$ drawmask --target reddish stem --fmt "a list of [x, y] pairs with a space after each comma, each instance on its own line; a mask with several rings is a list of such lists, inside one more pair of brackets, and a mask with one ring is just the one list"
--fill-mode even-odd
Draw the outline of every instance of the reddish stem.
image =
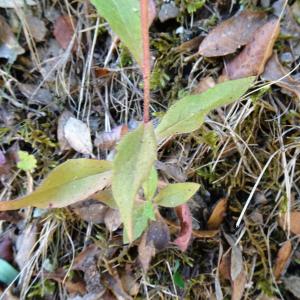
[[142, 31], [143, 53], [143, 64], [142, 68], [144, 83], [144, 114], [143, 118], [145, 124], [149, 121], [149, 116], [150, 94], [150, 57], [149, 34], [149, 23], [148, 18], [149, 20], [148, 11], [148, 0], [141, 0], [140, 5], [141, 3], [141, 23]]

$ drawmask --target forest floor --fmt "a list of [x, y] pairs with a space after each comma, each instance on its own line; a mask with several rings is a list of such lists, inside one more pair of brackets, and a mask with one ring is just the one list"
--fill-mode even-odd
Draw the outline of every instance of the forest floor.
[[[257, 76], [257, 88], [240, 100], [211, 112], [199, 130], [172, 138], [160, 148], [156, 165], [161, 182], [177, 182], [192, 181], [201, 184], [200, 190], [188, 203], [193, 219], [193, 237], [186, 252], [182, 252], [172, 242], [153, 256], [149, 252], [141, 263], [138, 240], [131, 245], [122, 245], [123, 231], [118, 212], [92, 198], [64, 208], [50, 209], [28, 208], [0, 213], [0, 299], [193, 299], [300, 299], [300, 188], [299, 184], [300, 122], [300, 1], [244, 0], [239, 1], [219, 0], [187, 0], [165, 1], [156, 0], [157, 15], [150, 29], [153, 69], [151, 79], [151, 115], [158, 122], [169, 106], [188, 93], [201, 93], [227, 77], [242, 78], [244, 73]], [[143, 116], [143, 82], [141, 72], [124, 45], [116, 37], [105, 20], [99, 16], [90, 1], [50, 0], [27, 0], [28, 6], [21, 1], [0, 0], [0, 200], [4, 201], [22, 196], [34, 190], [53, 168], [71, 158], [92, 157], [79, 149], [77, 137], [91, 138], [93, 145], [92, 158], [111, 159], [124, 126], [134, 129]], [[163, 209], [159, 212], [168, 222], [172, 241], [176, 237], [179, 226], [174, 209]], [[280, 20], [280, 32], [273, 29], [255, 41], [247, 40], [265, 24], [274, 20]], [[64, 124], [71, 115], [82, 122], [74, 128], [75, 134], [66, 144]], [[33, 167], [25, 172], [19, 163], [20, 149]], [[203, 41], [218, 26], [218, 30], [204, 46]], [[238, 56], [250, 45], [247, 56]], [[146, 273], [141, 265], [149, 260]], [[253, 57], [248, 57], [251, 47], [255, 49]]]

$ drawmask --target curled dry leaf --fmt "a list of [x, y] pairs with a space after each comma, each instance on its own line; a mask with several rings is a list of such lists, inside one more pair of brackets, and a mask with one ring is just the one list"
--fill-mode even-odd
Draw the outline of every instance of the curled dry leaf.
[[4, 18], [0, 14], [0, 57], [8, 60], [8, 63], [12, 64], [16, 60], [17, 56], [24, 53], [25, 51], [19, 44], [16, 39], [10, 27], [6, 22]]
[[244, 11], [237, 14], [231, 18], [223, 22], [210, 32], [200, 45], [199, 52], [202, 55], [208, 57], [223, 56], [228, 54], [233, 53], [239, 48], [244, 45], [248, 44], [251, 40], [256, 30], [262, 26], [265, 22], [265, 14], [260, 12]]
[[104, 132], [98, 135], [95, 140], [94, 143], [95, 146], [102, 150], [109, 150], [114, 148], [116, 144], [128, 131], [128, 126], [126, 125], [121, 125], [112, 129], [112, 131], [108, 132]]
[[57, 137], [61, 151], [63, 151], [71, 149], [71, 147], [68, 142], [65, 136], [64, 129], [65, 126], [68, 120], [72, 117], [74, 117], [74, 116], [71, 112], [66, 110], [59, 116], [58, 120], [57, 133]]
[[110, 232], [112, 232], [118, 229], [121, 225], [122, 224], [121, 217], [119, 210], [117, 209], [108, 208], [105, 214], [104, 221], [105, 224], [107, 228]]
[[95, 200], [89, 200], [81, 202], [80, 202], [71, 206], [72, 211], [74, 211], [82, 220], [96, 224], [100, 224], [104, 223], [104, 221], [105, 215], [108, 209], [107, 206]]
[[291, 254], [292, 250], [292, 245], [291, 241], [287, 241], [282, 245], [277, 254], [276, 262], [274, 268], [274, 275], [276, 279], [279, 279], [280, 277], [283, 273], [287, 266], [289, 258]]
[[214, 208], [211, 214], [207, 223], [207, 227], [209, 230], [218, 229], [223, 221], [227, 208], [227, 204], [228, 200], [227, 198], [223, 198], [221, 199], [220, 199]]
[[206, 91], [210, 88], [214, 87], [216, 84], [215, 80], [210, 76], [207, 76], [200, 80], [198, 84], [197, 84], [193, 90], [193, 93], [196, 94], [202, 93]]
[[[68, 16], [61, 16], [57, 18], [54, 25], [54, 29], [53, 33], [55, 38], [59, 44], [63, 49], [67, 49], [69, 46], [73, 38], [74, 32], [75, 27], [76, 29], [76, 22], [74, 18], [70, 16], [66, 15]], [[75, 52], [77, 47], [75, 42], [72, 48], [72, 51]]]
[[242, 78], [250, 76], [256, 76], [261, 74], [264, 70], [267, 60], [271, 57], [273, 49], [274, 44], [279, 34], [280, 28], [280, 19], [272, 19], [257, 30], [254, 35], [252, 39], [239, 54], [225, 66], [223, 73], [228, 76], [229, 79], [235, 79]]
[[71, 147], [78, 152], [84, 154], [92, 154], [92, 149], [93, 149], [90, 130], [86, 124], [76, 118], [70, 117], [66, 122], [65, 126], [64, 127], [64, 134], [66, 139]]
[[281, 87], [286, 90], [295, 94], [298, 98], [300, 101], [300, 82], [294, 79], [292, 76], [288, 75], [289, 71], [289, 70], [281, 65], [279, 61], [277, 53], [274, 53], [272, 57], [270, 58], [265, 67], [264, 73], [260, 76], [265, 80], [270, 81], [276, 81], [276, 85]]
[[187, 249], [192, 236], [192, 218], [190, 210], [187, 204], [184, 204], [177, 207], [176, 208], [176, 213], [179, 219], [181, 228], [180, 232], [178, 236], [174, 242], [180, 249], [182, 251], [186, 251], [186, 248]]
[[242, 299], [246, 283], [246, 274], [244, 269], [242, 253], [239, 247], [235, 245], [232, 245], [231, 254], [231, 258], [230, 273], [231, 277], [232, 293], [231, 299], [234, 300], [238, 300]]
[[293, 234], [298, 235], [300, 234], [300, 212], [296, 211], [292, 211], [294, 212], [290, 212], [290, 219], [289, 221], [288, 218], [288, 214], [286, 213], [280, 215], [279, 220], [279, 225], [285, 230], [289, 229], [288, 228], [287, 224], [288, 220], [290, 223], [290, 230]]
[[115, 298], [109, 297], [111, 298], [105, 298], [108, 299], [127, 300], [132, 300], [132, 298], [125, 290], [121, 280], [118, 275], [116, 271], [113, 275], [105, 273], [107, 274], [104, 275], [104, 279], [107, 286], [112, 293], [115, 297]]

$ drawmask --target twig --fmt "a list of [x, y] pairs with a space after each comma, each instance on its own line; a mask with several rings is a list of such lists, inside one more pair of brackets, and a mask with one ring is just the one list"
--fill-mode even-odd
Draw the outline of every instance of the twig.
[[145, 124], [149, 121], [149, 116], [150, 94], [150, 57], [149, 36], [149, 32], [148, 27], [149, 29], [148, 14], [148, 0], [141, 0], [140, 5], [141, 3], [141, 24], [142, 30], [143, 52], [143, 58], [142, 60], [143, 64], [142, 68], [144, 83], [144, 114], [143, 118]]

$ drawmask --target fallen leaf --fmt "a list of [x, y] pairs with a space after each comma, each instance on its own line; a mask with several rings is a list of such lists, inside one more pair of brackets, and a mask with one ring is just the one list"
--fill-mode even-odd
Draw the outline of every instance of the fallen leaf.
[[105, 274], [104, 279], [106, 284], [109, 289], [113, 294], [117, 300], [132, 300], [132, 297], [125, 291], [122, 283], [117, 272], [116, 273], [115, 271], [113, 275], [109, 274]]
[[242, 46], [247, 44], [251, 41], [256, 30], [260, 28], [266, 21], [265, 19], [266, 15], [260, 12], [247, 11], [243, 11], [238, 13], [229, 19], [225, 21], [220, 24], [210, 32], [200, 45], [199, 49], [199, 53], [204, 56], [208, 57], [223, 56], [228, 54], [233, 53]]
[[1, 175], [5, 175], [9, 174], [9, 173], [11, 169], [11, 165], [8, 161], [8, 159], [7, 159], [5, 154], [0, 150], [0, 177]]
[[94, 244], [91, 244], [88, 246], [75, 257], [74, 262], [72, 266], [72, 269], [76, 270], [80, 270], [84, 272], [86, 271], [87, 266], [94, 262], [94, 260], [98, 257], [101, 252], [99, 248]]
[[296, 80], [290, 75], [286, 76], [289, 72], [289, 70], [281, 65], [279, 61], [277, 53], [274, 53], [272, 57], [270, 58], [265, 67], [264, 73], [260, 76], [265, 80], [270, 81], [276, 81], [275, 84], [290, 92], [294, 93], [298, 98], [300, 101], [300, 82]]
[[238, 300], [242, 299], [246, 284], [247, 280], [247, 279], [246, 275], [244, 271], [242, 271], [235, 280], [232, 284], [232, 291], [231, 300]]
[[[73, 38], [74, 32], [75, 27], [76, 29], [76, 20], [72, 17], [67, 15], [65, 16], [61, 16], [57, 18], [54, 25], [54, 29], [53, 33], [55, 38], [59, 44], [63, 49], [67, 49], [69, 46]], [[74, 42], [72, 49], [73, 52], [75, 52], [77, 47], [76, 42]]]
[[271, 57], [273, 49], [274, 44], [279, 34], [280, 28], [280, 19], [272, 19], [264, 25], [259, 28], [254, 34], [253, 38], [237, 56], [226, 65], [224, 71], [223, 69], [223, 74], [227, 75], [229, 79], [235, 79], [242, 78], [250, 76], [256, 76], [261, 74], [264, 70], [267, 60]]
[[165, 222], [161, 221], [154, 221], [150, 223], [150, 224], [147, 230], [142, 237], [138, 249], [139, 256], [138, 257], [144, 271], [146, 273], [150, 265], [151, 260], [157, 252], [162, 250], [169, 246], [170, 238], [169, 228]]
[[31, 84], [20, 83], [19, 82], [18, 87], [21, 93], [28, 99], [30, 104], [39, 104], [52, 106], [53, 97], [51, 93], [48, 89], [42, 88], [37, 89], [37, 85]]
[[126, 273], [122, 274], [121, 278], [122, 285], [124, 288], [125, 292], [134, 297], [139, 293], [140, 285], [136, 278], [133, 276], [132, 272], [130, 272], [126, 269], [125, 268]]
[[234, 281], [235, 281], [238, 276], [243, 272], [243, 259], [241, 251], [239, 247], [235, 245], [233, 245], [231, 251], [231, 259], [230, 268], [231, 280]]
[[219, 272], [220, 276], [222, 279], [231, 280], [230, 268], [231, 262], [231, 253], [225, 253], [222, 257], [218, 269], [219, 267]]
[[24, 268], [28, 262], [32, 254], [37, 240], [38, 234], [37, 225], [34, 223], [32, 223], [27, 225], [27, 226], [23, 232], [18, 237], [16, 243], [17, 253], [15, 259], [15, 260], [21, 270]]
[[7, 8], [24, 7], [25, 5], [34, 6], [32, 5], [37, 5], [37, 2], [33, 0], [0, 0], [0, 7], [3, 8]]
[[150, 263], [153, 257], [155, 256], [156, 252], [155, 246], [154, 246], [152, 241], [147, 242], [147, 230], [143, 235], [139, 244], [138, 249], [138, 255], [139, 261], [142, 267], [144, 272], [147, 273], [148, 269], [149, 269]]
[[98, 191], [104, 189], [111, 181], [111, 164], [109, 161], [105, 161], [90, 159], [70, 159], [53, 170], [37, 189], [32, 193], [28, 195], [14, 200], [6, 201], [0, 201], [0, 211], [13, 210], [25, 207], [32, 206], [40, 208], [45, 208], [64, 207], [69, 205], [86, 199], [94, 194]]
[[292, 211], [294, 212], [290, 212], [290, 219], [291, 220], [287, 220], [288, 214], [286, 213], [280, 215], [279, 220], [279, 225], [285, 230], [287, 230], [287, 222], [289, 221], [290, 223], [290, 230], [293, 234], [298, 235], [300, 234], [300, 212], [296, 211]]
[[187, 249], [192, 236], [192, 218], [191, 213], [187, 204], [184, 204], [177, 207], [176, 208], [176, 212], [177, 216], [179, 219], [181, 228], [180, 232], [178, 236], [174, 242], [180, 249], [182, 251], [186, 251]]
[[274, 275], [276, 279], [279, 279], [280, 277], [283, 273], [287, 266], [292, 250], [292, 245], [291, 241], [287, 241], [282, 245], [277, 254], [276, 262], [274, 268]]
[[30, 34], [31, 34], [35, 41], [40, 42], [44, 40], [47, 32], [47, 29], [44, 21], [34, 16], [27, 16], [26, 19], [26, 23], [27, 23]]
[[0, 258], [1, 258], [10, 263], [13, 262], [14, 256], [13, 252], [12, 243], [11, 239], [10, 239], [7, 235], [3, 237], [0, 242]]
[[107, 206], [97, 201], [89, 200], [85, 201], [83, 201], [70, 206], [71, 210], [79, 216], [82, 220], [93, 223], [94, 224], [103, 224], [104, 222], [105, 215], [108, 209]]
[[116, 209], [108, 208], [108, 209], [105, 214], [104, 221], [105, 224], [107, 228], [110, 232], [114, 232], [116, 230], [121, 226], [122, 222], [120, 213], [118, 209]]
[[65, 151], [71, 149], [71, 147], [68, 142], [65, 136], [64, 129], [65, 126], [68, 120], [72, 117], [74, 117], [74, 115], [69, 111], [65, 110], [59, 117], [58, 120], [57, 133], [57, 137], [61, 151]]
[[86, 124], [79, 120], [73, 117], [70, 117], [66, 122], [65, 126], [64, 127], [64, 134], [66, 139], [71, 147], [78, 152], [84, 154], [92, 154], [93, 146], [92, 147], [91, 135], [90, 130]]
[[209, 88], [213, 88], [216, 84], [215, 80], [210, 76], [209, 76], [202, 78], [196, 86], [194, 87], [193, 92], [193, 93], [198, 94], [202, 93], [208, 90]]
[[97, 136], [94, 142], [95, 146], [102, 150], [109, 150], [114, 148], [117, 143], [128, 131], [128, 126], [126, 125], [121, 125], [112, 129], [112, 131], [108, 132], [104, 132], [98, 135]]
[[72, 268], [77, 270], [81, 270], [84, 274], [84, 278], [86, 285], [86, 289], [88, 293], [98, 294], [103, 293], [105, 289], [102, 284], [100, 278], [100, 273], [97, 267], [97, 263], [98, 257], [100, 253], [100, 249], [95, 245], [91, 244], [83, 250], [80, 254], [75, 257], [74, 263]]
[[299, 299], [300, 295], [300, 277], [296, 276], [290, 276], [288, 277], [283, 279], [283, 282], [286, 289], [296, 297], [296, 299]]
[[221, 198], [216, 205], [213, 210], [211, 214], [207, 223], [207, 227], [209, 230], [218, 229], [223, 221], [224, 219], [227, 208], [227, 204], [228, 200], [227, 198]]
[[12, 64], [16, 60], [17, 56], [24, 53], [25, 51], [19, 44], [16, 39], [10, 27], [6, 22], [4, 18], [0, 14], [0, 57], [8, 60], [8, 63]]

